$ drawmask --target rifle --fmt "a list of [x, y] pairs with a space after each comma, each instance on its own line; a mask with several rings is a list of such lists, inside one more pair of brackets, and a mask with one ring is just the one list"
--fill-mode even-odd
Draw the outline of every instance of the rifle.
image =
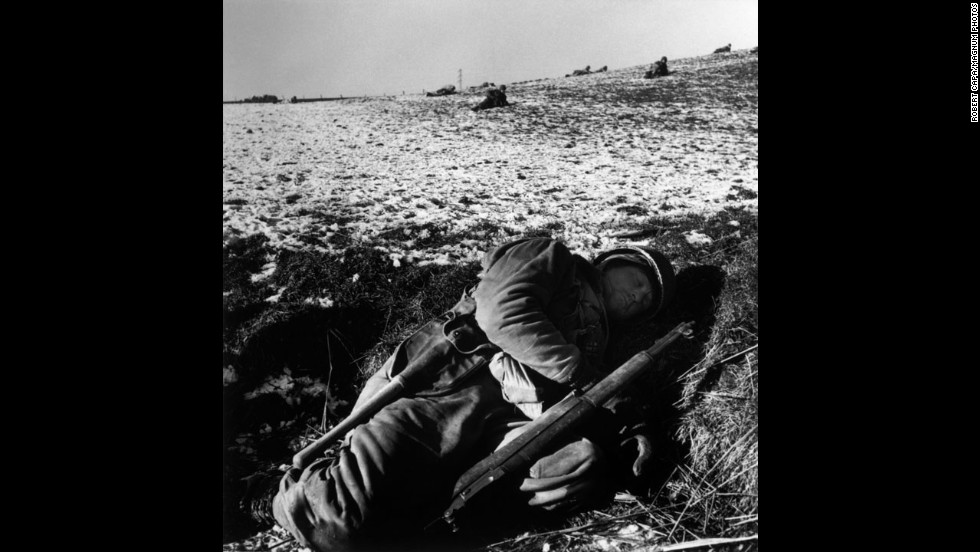
[[445, 521], [454, 532], [458, 530], [455, 521], [457, 513], [479, 492], [508, 474], [527, 468], [540, 456], [554, 439], [567, 433], [644, 373], [653, 364], [654, 358], [679, 337], [690, 335], [693, 322], [684, 322], [675, 327], [648, 349], [639, 352], [618, 368], [586, 390], [575, 390], [545, 412], [538, 418], [527, 424], [519, 436], [472, 467], [457, 480], [452, 501], [441, 517], [431, 522], [427, 529], [441, 520]]

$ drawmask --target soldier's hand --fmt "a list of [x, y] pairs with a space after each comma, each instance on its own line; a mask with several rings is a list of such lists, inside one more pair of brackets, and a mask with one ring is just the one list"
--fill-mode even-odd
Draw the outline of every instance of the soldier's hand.
[[625, 458], [635, 454], [632, 469], [634, 476], [639, 477], [643, 475], [648, 466], [652, 464], [653, 458], [653, 448], [651, 440], [647, 435], [640, 433], [628, 437], [619, 444]]

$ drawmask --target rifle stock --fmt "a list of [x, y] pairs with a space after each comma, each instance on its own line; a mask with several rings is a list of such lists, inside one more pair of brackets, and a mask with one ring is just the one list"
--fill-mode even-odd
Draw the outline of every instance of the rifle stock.
[[455, 520], [456, 515], [474, 495], [508, 474], [527, 467], [537, 459], [554, 439], [568, 432], [644, 373], [652, 364], [656, 356], [682, 335], [689, 335], [694, 322], [684, 322], [675, 327], [648, 349], [639, 352], [618, 368], [584, 392], [575, 390], [535, 420], [527, 424], [522, 432], [514, 439], [472, 467], [457, 480], [452, 501], [441, 517], [429, 524], [429, 528], [441, 519], [445, 521], [456, 531]]

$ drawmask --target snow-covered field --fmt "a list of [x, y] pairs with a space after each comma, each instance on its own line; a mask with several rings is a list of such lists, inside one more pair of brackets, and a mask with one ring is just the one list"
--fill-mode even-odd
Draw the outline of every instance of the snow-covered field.
[[[510, 107], [473, 112], [469, 109], [483, 98], [479, 93], [429, 98], [418, 95], [294, 104], [239, 104], [223, 106], [223, 158], [224, 240], [257, 233], [267, 234], [275, 248], [314, 248], [335, 253], [351, 242], [381, 248], [396, 262], [447, 263], [478, 260], [481, 255], [480, 229], [499, 226], [518, 232], [547, 226], [574, 251], [588, 255], [626, 240], [614, 236], [638, 228], [649, 216], [712, 212], [733, 206], [758, 209], [758, 56], [747, 51], [670, 61], [671, 76], [643, 80], [645, 65], [576, 77], [507, 83]], [[419, 247], [432, 229], [468, 237], [445, 245]]]

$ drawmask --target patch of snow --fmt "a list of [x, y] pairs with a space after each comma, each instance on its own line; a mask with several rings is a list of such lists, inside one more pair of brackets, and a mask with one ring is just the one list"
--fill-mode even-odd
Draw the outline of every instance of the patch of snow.
[[253, 283], [266, 279], [272, 275], [275, 271], [276, 267], [276, 262], [269, 262], [264, 265], [259, 273], [250, 275], [250, 278]]
[[314, 304], [319, 306], [322, 308], [330, 308], [334, 306], [335, 302], [329, 296], [314, 298], [312, 297], [304, 299], [303, 304]]
[[618, 531], [617, 534], [622, 535], [626, 535], [638, 532], [641, 528], [636, 524], [629, 524]]
[[688, 243], [694, 246], [703, 246], [711, 244], [714, 241], [708, 236], [698, 232], [695, 229], [685, 234], [685, 238]]
[[283, 286], [278, 290], [276, 294], [275, 294], [266, 298], [265, 297], [265, 301], [271, 303], [277, 303], [287, 286]]

